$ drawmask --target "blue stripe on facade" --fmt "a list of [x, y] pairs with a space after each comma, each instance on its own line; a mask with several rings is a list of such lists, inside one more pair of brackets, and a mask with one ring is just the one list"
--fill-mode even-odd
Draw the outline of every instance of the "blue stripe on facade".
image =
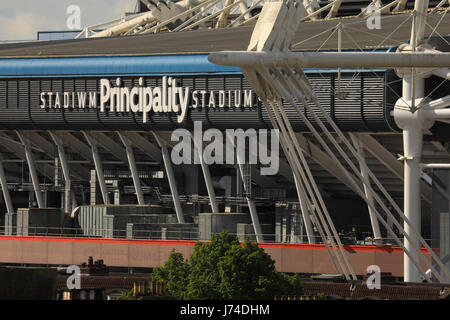
[[87, 76], [110, 75], [134, 75], [138, 74], [147, 75], [170, 74], [197, 74], [220, 73], [240, 73], [240, 69], [236, 67], [228, 67], [216, 65], [209, 62], [206, 55], [165, 55], [143, 56], [122, 56], [80, 57], [34, 58], [12, 58], [0, 59], [0, 77], [7, 77], [68, 76]]
[[[213, 74], [241, 74], [240, 68], [223, 66], [212, 64], [207, 60], [208, 54], [185, 54], [183, 55], [162, 55], [140, 56], [107, 56], [91, 57], [19, 58], [6, 58], [0, 59], [0, 78], [58, 77], [97, 76], [121, 76], [144, 75], [190, 75]], [[304, 69], [308, 73], [325, 73], [336, 72], [336, 70], [326, 69]], [[343, 69], [342, 72], [361, 72], [386, 71], [383, 69], [359, 70], [352, 69]]]

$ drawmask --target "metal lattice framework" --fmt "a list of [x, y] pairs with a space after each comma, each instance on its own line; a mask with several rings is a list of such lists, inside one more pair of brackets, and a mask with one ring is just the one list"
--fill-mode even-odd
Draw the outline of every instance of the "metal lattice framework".
[[[197, 0], [163, 1], [138, 0], [147, 7], [149, 11], [125, 17], [97, 25], [86, 27], [76, 38], [84, 37], [89, 38], [134, 35], [154, 33], [166, 31], [173, 32], [191, 30], [199, 28], [225, 28], [254, 25], [259, 18], [261, 7], [269, 0]], [[317, 0], [303, 0], [302, 4], [305, 9], [302, 17], [298, 17], [300, 21], [325, 20], [336, 18], [339, 14], [344, 0], [333, 0], [328, 3]], [[395, 0], [385, 5], [379, 0], [373, 0], [366, 7], [362, 7], [358, 17], [366, 17], [378, 12], [383, 15], [400, 13], [407, 9], [407, 0]], [[433, 12], [442, 10], [449, 0], [443, 0], [434, 7], [429, 9]]]
[[[431, 283], [430, 273], [440, 282], [450, 281], [450, 272], [422, 237], [420, 233], [420, 189], [421, 167], [450, 167], [445, 164], [421, 164], [422, 135], [433, 125], [435, 120], [448, 121], [450, 113], [444, 108], [450, 105], [450, 96], [431, 101], [424, 97], [424, 77], [434, 73], [448, 80], [450, 54], [429, 49], [423, 42], [428, 5], [428, 1], [416, 1], [412, 17], [411, 44], [400, 46], [397, 53], [319, 53], [293, 53], [291, 49], [293, 37], [301, 21], [303, 6], [296, 1], [267, 3], [263, 8], [246, 52], [222, 52], [210, 54], [210, 61], [218, 64], [240, 66], [243, 73], [257, 93], [271, 117], [272, 125], [282, 133], [281, 145], [294, 174], [299, 198], [304, 213], [305, 225], [311, 224], [308, 220], [311, 215], [325, 243], [329, 244], [328, 251], [337, 271], [345, 275], [347, 279], [354, 276], [353, 272], [314, 180], [297, 139], [283, 107], [283, 101], [290, 103], [329, 156], [334, 159], [362, 199], [367, 203], [373, 226], [377, 224], [375, 218], [385, 227], [405, 253], [404, 266], [405, 281], [419, 282], [421, 277]], [[366, 165], [361, 154], [361, 142], [357, 135], [350, 133], [349, 138], [342, 132], [320, 103], [303, 71], [304, 67], [325, 68], [358, 68], [383, 67], [396, 69], [403, 79], [403, 95], [395, 105], [394, 117], [399, 127], [403, 129], [404, 155], [400, 158], [404, 163], [404, 211], [399, 207], [378, 179]], [[320, 130], [313, 126], [299, 107], [301, 103], [319, 126]], [[388, 224], [388, 220], [392, 221], [395, 227], [404, 237], [404, 243]], [[399, 214], [403, 222], [403, 226], [394, 218], [393, 213]], [[431, 263], [422, 252], [422, 245], [431, 258]], [[428, 266], [428, 274], [423, 270], [421, 264]], [[379, 192], [374, 191], [372, 183], [378, 188]], [[387, 203], [393, 208], [393, 212], [388, 208]], [[361, 166], [359, 170], [353, 160]], [[380, 232], [374, 228], [374, 235]], [[337, 159], [336, 153], [343, 159]], [[441, 272], [435, 269], [436, 264]]]

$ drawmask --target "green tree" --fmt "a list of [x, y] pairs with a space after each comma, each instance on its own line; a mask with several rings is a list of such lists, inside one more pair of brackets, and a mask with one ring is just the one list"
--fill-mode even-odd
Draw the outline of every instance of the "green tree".
[[186, 287], [188, 283], [188, 277], [190, 265], [187, 261], [185, 262], [183, 257], [181, 253], [177, 253], [173, 248], [168, 260], [163, 267], [154, 269], [152, 275], [153, 280], [166, 282], [166, 292], [170, 295], [177, 299], [186, 299]]
[[241, 245], [236, 236], [231, 235], [224, 231], [220, 234], [212, 236], [210, 243], [196, 242], [194, 250], [189, 260], [184, 261], [182, 255], [173, 251], [165, 265], [160, 268], [155, 268], [153, 275], [154, 279], [166, 282], [166, 292], [178, 299], [273, 299], [275, 295], [301, 295], [303, 290], [299, 280], [296, 276], [290, 276], [276, 271], [273, 259], [261, 248], [247, 240]]

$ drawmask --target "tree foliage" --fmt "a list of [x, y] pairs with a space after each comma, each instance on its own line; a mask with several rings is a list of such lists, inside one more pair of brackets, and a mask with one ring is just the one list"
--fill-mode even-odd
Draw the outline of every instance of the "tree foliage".
[[186, 299], [186, 291], [185, 289], [188, 283], [188, 278], [190, 266], [188, 262], [185, 262], [183, 257], [181, 253], [177, 253], [173, 249], [168, 260], [163, 267], [154, 269], [152, 275], [153, 280], [162, 281], [166, 282], [166, 293], [167, 293], [177, 299]]
[[227, 299], [272, 299], [277, 295], [301, 295], [303, 291], [299, 279], [295, 276], [290, 276], [276, 271], [273, 259], [261, 248], [247, 240], [241, 245], [236, 237], [224, 231], [218, 235], [213, 235], [210, 242], [196, 242], [190, 260], [184, 260], [182, 254], [172, 251], [168, 260], [163, 267], [155, 268], [153, 274], [153, 279], [166, 282], [166, 292], [177, 299], [212, 299], [216, 300]]

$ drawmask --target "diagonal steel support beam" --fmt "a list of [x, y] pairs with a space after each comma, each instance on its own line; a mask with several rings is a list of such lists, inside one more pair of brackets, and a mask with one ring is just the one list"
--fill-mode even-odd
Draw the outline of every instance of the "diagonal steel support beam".
[[[373, 137], [370, 134], [362, 133], [357, 135], [362, 143], [365, 149], [374, 157], [381, 163], [387, 167], [393, 174], [403, 181], [404, 181], [403, 173], [404, 171], [404, 167], [402, 163]], [[432, 198], [431, 193], [431, 188], [423, 181], [421, 181], [421, 191], [422, 195], [427, 202], [430, 203]]]
[[98, 151], [97, 142], [97, 141], [86, 132], [82, 131], [82, 132], [91, 148], [92, 153], [92, 157], [94, 161], [94, 164], [96, 169], [96, 173], [98, 178], [102, 196], [104, 204], [109, 204], [109, 200], [106, 183], [105, 181], [103, 168], [101, 162], [100, 156]]
[[132, 141], [126, 137], [123, 133], [119, 132], [117, 132], [121, 140], [125, 147], [128, 160], [129, 167], [132, 174], [133, 181], [135, 188], [138, 204], [142, 205], [146, 203], [145, 202], [141, 184], [138, 173], [135, 160]]
[[[26, 155], [21, 142], [15, 141], [8, 137], [4, 135], [0, 134], [0, 142], [2, 146], [10, 152], [14, 154], [24, 161], [26, 161]], [[54, 177], [54, 168], [46, 163], [37, 163], [36, 168], [39, 173], [52, 181], [53, 181]], [[32, 145], [30, 149], [34, 149]]]
[[6, 205], [7, 213], [10, 214], [15, 213], [14, 208], [12, 203], [8, 186], [4, 168], [3, 163], [2, 155], [0, 153], [0, 184], [2, 188], [2, 191], [4, 199]]
[[166, 142], [155, 132], [152, 132], [157, 142], [161, 148], [162, 155], [164, 164], [166, 171], [172, 195], [174, 205], [178, 220], [179, 223], [183, 223], [185, 222], [179, 195], [175, 177], [171, 161], [171, 158], [169, 154]]
[[326, 18], [334, 18], [336, 15], [342, 3], [342, 0], [336, 0], [328, 13]]
[[396, 1], [397, 3], [396, 7], [391, 11], [393, 12], [399, 12], [405, 10], [406, 4], [407, 4], [407, 0], [398, 0]]
[[26, 157], [31, 177], [34, 191], [35, 191], [36, 198], [38, 205], [39, 208], [44, 208], [44, 203], [40, 189], [40, 184], [37, 173], [33, 156], [32, 154], [30, 141], [25, 137], [24, 137], [22, 133], [18, 131], [15, 132], [18, 136], [24, 147]]
[[304, 197], [300, 186], [300, 182], [295, 174], [294, 177], [297, 192], [299, 200], [300, 206], [302, 212], [302, 216], [305, 227], [309, 245], [310, 244], [314, 244], [315, 242], [314, 232], [312, 224], [310, 215], [310, 211], [307, 205], [306, 199]]
[[197, 152], [199, 160], [202, 170], [209, 198], [210, 198], [210, 205], [213, 213], [218, 213], [219, 211], [218, 205], [216, 200], [216, 196], [213, 185], [210, 171], [209, 166], [205, 163], [203, 155], [203, 145], [201, 141], [197, 141], [195, 135], [191, 133], [192, 140], [194, 145], [194, 152]]
[[377, 246], [382, 246], [382, 237], [378, 221], [375, 213], [372, 209], [375, 205], [373, 197], [367, 187], [370, 183], [370, 179], [368, 175], [368, 170], [367, 165], [365, 160], [365, 156], [361, 140], [357, 138], [354, 134], [350, 133], [350, 136], [355, 147], [360, 157], [358, 160], [361, 172], [361, 176], [364, 181], [364, 192], [370, 205], [368, 205], [368, 209], [375, 242]]
[[107, 150], [114, 156], [125, 163], [129, 162], [128, 161], [126, 154], [126, 150], [120, 145], [113, 140], [104, 133], [100, 132], [92, 132], [93, 131], [89, 132], [89, 134], [92, 138], [96, 140], [97, 144], [101, 146], [105, 149]]
[[50, 136], [56, 145], [58, 150], [58, 155], [60, 160], [63, 173], [65, 182], [65, 212], [68, 213], [72, 212], [72, 208], [77, 206], [76, 199], [72, 189], [71, 188], [71, 181], [70, 168], [67, 159], [63, 141], [57, 136], [50, 131], [49, 132]]
[[80, 140], [68, 131], [52, 131], [53, 135], [54, 135], [64, 141], [65, 146], [66, 146], [77, 153], [85, 159], [89, 161], [92, 161], [92, 157], [91, 150], [88, 145], [84, 142]]
[[[243, 182], [245, 193], [247, 194], [246, 198], [253, 226], [257, 242], [264, 242], [264, 240], [262, 232], [256, 207], [252, 198], [249, 194], [250, 187], [244, 173], [244, 165], [242, 159], [246, 158], [241, 155], [237, 154], [237, 162], [239, 169], [241, 180]], [[231, 143], [226, 143], [227, 150], [227, 154], [230, 153], [234, 154], [234, 151], [237, 150], [233, 136], [227, 131], [226, 134], [226, 139]]]
[[135, 147], [155, 161], [160, 162], [162, 161], [160, 149], [152, 143], [146, 138], [140, 134], [136, 132], [132, 132], [126, 131], [128, 132], [121, 132], [121, 135], [127, 138], [132, 142]]
[[[253, 200], [250, 196], [246, 196], [247, 202], [249, 209], [250, 214], [252, 221], [257, 242], [264, 242], [264, 240], [262, 232], [256, 207]], [[246, 180], [244, 176], [244, 171], [243, 164], [239, 163], [238, 164], [239, 170], [242, 182], [243, 182], [244, 188], [246, 191], [249, 190], [249, 186], [247, 185]]]
[[432, 71], [433, 74], [440, 77], [445, 79], [450, 80], [450, 68], [441, 68], [443, 69], [439, 69]]
[[345, 172], [338, 166], [334, 160], [330, 157], [320, 148], [315, 144], [307, 139], [300, 133], [296, 133], [299, 144], [300, 147], [305, 154], [317, 163], [323, 168], [339, 180], [344, 184], [351, 190], [357, 193], [357, 191], [354, 186], [349, 180], [346, 176]]
[[[22, 133], [29, 141], [40, 148], [45, 154], [50, 155], [54, 155], [54, 144], [49, 141], [37, 132], [33, 131], [27, 131]], [[82, 166], [78, 164], [72, 164], [72, 169], [70, 171], [73, 175], [82, 180], [89, 177], [89, 172]], [[57, 138], [62, 141], [60, 142], [64, 141], [57, 136], [54, 132], [48, 131], [51, 136], [54, 143], [58, 146], [53, 138]], [[59, 148], [58, 151], [59, 153]]]

